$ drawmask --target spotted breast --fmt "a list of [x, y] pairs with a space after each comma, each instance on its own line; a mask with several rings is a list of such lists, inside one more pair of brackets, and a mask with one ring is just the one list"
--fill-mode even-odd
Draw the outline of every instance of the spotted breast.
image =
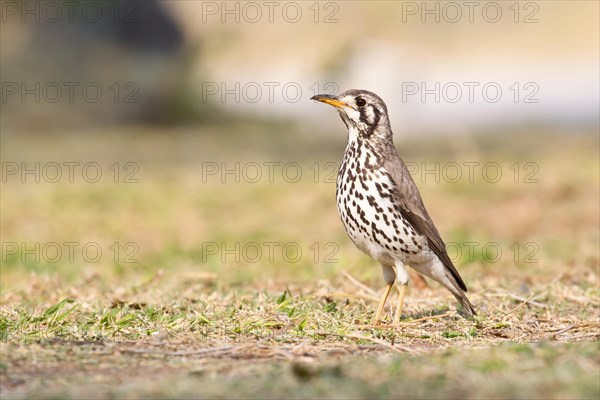
[[395, 183], [383, 164], [383, 160], [375, 144], [364, 142], [358, 135], [348, 142], [343, 160], [338, 173], [336, 192], [337, 204], [341, 219], [348, 234], [357, 247], [378, 261], [383, 262], [400, 259], [405, 264], [417, 258], [421, 262], [428, 252], [426, 239], [417, 233], [401, 214], [401, 205], [394, 199]]

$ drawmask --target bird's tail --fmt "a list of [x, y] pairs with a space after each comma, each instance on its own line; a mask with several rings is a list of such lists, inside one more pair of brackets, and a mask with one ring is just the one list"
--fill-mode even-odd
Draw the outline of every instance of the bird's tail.
[[424, 263], [420, 264], [416, 263], [410, 265], [420, 273], [433, 279], [441, 284], [449, 290], [455, 297], [461, 305], [463, 309], [463, 313], [470, 317], [477, 315], [474, 307], [465, 294], [466, 290], [463, 290], [457, 280], [447, 267], [437, 258], [430, 263]]
[[477, 315], [477, 314], [474, 307], [467, 297], [465, 293], [461, 288], [455, 287], [454, 290], [451, 290], [452, 293], [461, 305], [464, 312], [466, 314], [470, 317]]
[[445, 270], [445, 279], [442, 283], [446, 286], [455, 297], [458, 301], [462, 307], [462, 310], [459, 309], [459, 313], [471, 317], [477, 315], [474, 307], [466, 295], [466, 287], [464, 283], [460, 284], [447, 267]]

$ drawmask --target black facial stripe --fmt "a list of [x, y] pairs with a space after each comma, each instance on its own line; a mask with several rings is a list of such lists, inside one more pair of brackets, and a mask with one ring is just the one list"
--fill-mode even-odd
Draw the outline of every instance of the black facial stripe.
[[[375, 128], [378, 124], [381, 118], [381, 112], [375, 107], [370, 105], [359, 109], [360, 116], [359, 118], [361, 122], [367, 126], [367, 130], [363, 132], [365, 136], [371, 136], [373, 133]], [[372, 111], [373, 118], [373, 122], [369, 122], [366, 112], [367, 107]]]
[[374, 107], [373, 106], [374, 117], [373, 126], [377, 126], [381, 118], [381, 114], [378, 108]]
[[359, 109], [359, 113], [360, 115], [359, 120], [366, 125], [370, 125], [370, 123], [367, 118], [366, 112], [367, 108], [373, 109], [371, 108], [373, 107], [369, 106], [367, 107], [361, 108]]

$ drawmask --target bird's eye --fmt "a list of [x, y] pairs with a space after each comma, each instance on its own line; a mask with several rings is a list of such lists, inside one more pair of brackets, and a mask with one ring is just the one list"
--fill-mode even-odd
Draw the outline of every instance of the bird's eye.
[[360, 97], [358, 97], [355, 99], [357, 107], [362, 107], [366, 105], [366, 100]]

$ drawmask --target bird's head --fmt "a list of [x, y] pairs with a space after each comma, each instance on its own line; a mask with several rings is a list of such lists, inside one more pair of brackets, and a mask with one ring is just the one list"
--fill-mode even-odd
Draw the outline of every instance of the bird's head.
[[370, 91], [353, 89], [345, 92], [338, 96], [328, 95], [317, 95], [310, 98], [336, 107], [342, 119], [348, 128], [351, 136], [355, 134], [364, 139], [391, 139], [391, 132], [386, 105], [380, 97]]

